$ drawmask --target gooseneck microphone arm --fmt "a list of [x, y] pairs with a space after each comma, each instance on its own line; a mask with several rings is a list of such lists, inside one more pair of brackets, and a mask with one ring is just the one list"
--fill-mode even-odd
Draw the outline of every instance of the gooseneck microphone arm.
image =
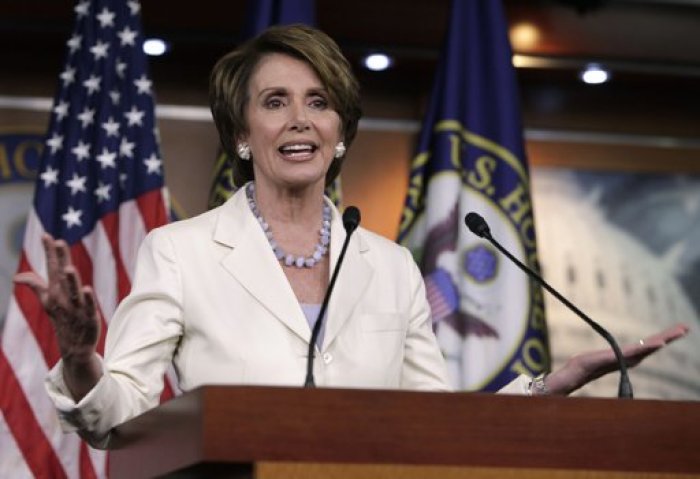
[[354, 206], [350, 206], [343, 212], [343, 224], [346, 232], [346, 236], [337, 262], [315, 323], [312, 332], [308, 347], [307, 366], [307, 372], [304, 387], [311, 388], [315, 387], [313, 371], [313, 366], [315, 354], [315, 345], [321, 330], [323, 318], [328, 305], [329, 299], [336, 280], [352, 234], [359, 225], [361, 217], [359, 209]]
[[618, 397], [623, 398], [633, 398], [632, 386], [629, 379], [627, 367], [618, 344], [612, 335], [605, 329], [589, 317], [552, 287], [538, 274], [533, 270], [529, 268], [521, 262], [495, 240], [491, 235], [489, 226], [481, 216], [474, 212], [469, 212], [464, 219], [466, 225], [473, 234], [486, 239], [523, 271], [531, 277], [537, 280], [542, 286], [581, 318], [588, 324], [609, 343], [614, 352], [620, 372], [620, 377], [618, 393]]

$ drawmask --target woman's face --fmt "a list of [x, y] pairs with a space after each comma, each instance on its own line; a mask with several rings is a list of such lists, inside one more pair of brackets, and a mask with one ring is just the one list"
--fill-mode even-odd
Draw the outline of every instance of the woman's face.
[[329, 103], [328, 93], [312, 68], [305, 62], [284, 54], [275, 53], [264, 56], [257, 65], [249, 81], [249, 99], [246, 109], [248, 133], [242, 140], [248, 143], [251, 150], [256, 183], [279, 188], [300, 188], [325, 184], [325, 175], [333, 159], [335, 145], [340, 141], [340, 117]]

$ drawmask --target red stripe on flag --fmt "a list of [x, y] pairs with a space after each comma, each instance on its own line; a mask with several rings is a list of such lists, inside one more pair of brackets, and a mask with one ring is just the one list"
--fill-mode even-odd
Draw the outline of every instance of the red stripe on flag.
[[89, 253], [85, 247], [80, 241], [70, 246], [70, 252], [72, 261], [77, 270], [84, 285], [93, 285], [93, 264]]
[[154, 228], [161, 226], [167, 223], [168, 221], [164, 199], [160, 190], [153, 190], [139, 196], [136, 200], [140, 211], [141, 211], [146, 231], [150, 231]]
[[112, 250], [112, 254], [116, 263], [116, 267], [118, 294], [118, 300], [121, 301], [129, 292], [131, 288], [130, 280], [125, 268], [118, 242], [119, 234], [119, 225], [120, 217], [116, 211], [105, 215], [101, 220], [107, 237], [109, 239]]
[[[50, 368], [60, 359], [60, 353], [51, 320], [44, 310], [38, 298], [30, 288], [26, 286], [18, 285], [14, 289], [14, 295], [18, 306], [27, 324], [39, 346], [43, 354], [46, 365]], [[27, 259], [26, 255], [23, 250], [18, 267], [18, 272], [23, 272], [32, 271]]]
[[27, 465], [36, 478], [63, 478], [67, 476], [52, 447], [39, 424], [9, 363], [2, 349], [0, 347], [0, 408], [7, 424], [22, 454]]
[[81, 440], [79, 455], [80, 465], [80, 479], [97, 479], [97, 476], [95, 472], [94, 467], [91, 460], [87, 444]]
[[[72, 260], [80, 275], [84, 285], [93, 285], [93, 264], [89, 253], [82, 242], [74, 243], [70, 248], [70, 252]], [[97, 352], [101, 355], [103, 354], [107, 328], [107, 326], [99, 304], [97, 304], [98, 312], [98, 316], [100, 317], [101, 327], [100, 337], [97, 346]]]
[[[45, 436], [41, 427], [38, 423], [3, 353], [0, 351], [2, 355], [0, 367], [0, 378], [8, 378], [8, 382], [15, 382], [12, 386], [3, 385], [0, 394], [5, 395], [7, 391], [15, 390], [9, 394], [8, 400], [16, 402], [13, 411], [4, 412], [8, 424], [27, 462], [37, 477], [65, 477], [66, 475], [56, 457], [55, 452]], [[15, 296], [16, 302], [44, 357], [45, 362], [48, 368], [53, 367], [61, 357], [52, 322], [44, 310], [38, 298], [30, 288], [22, 285], [15, 287]], [[60, 476], [54, 473], [44, 472], [38, 475], [31, 463], [34, 457], [29, 458], [24, 449], [30, 450], [38, 459], [49, 453], [55, 458], [60, 470]], [[89, 268], [90, 278], [92, 277], [91, 262], [84, 249], [75, 251], [71, 247], [71, 256], [82, 276], [82, 269]], [[81, 478], [96, 478], [94, 468], [88, 453], [80, 457]], [[31, 271], [24, 250], [20, 258], [19, 271]], [[10, 424], [19, 422], [21, 430], [27, 429], [29, 436], [20, 437], [15, 429]], [[104, 337], [106, 327], [103, 320], [102, 332], [99, 347], [103, 351]], [[46, 444], [35, 451], [38, 433]], [[3, 411], [6, 410], [3, 397]], [[81, 448], [87, 447], [83, 441]], [[6, 365], [6, 371], [1, 369]]]

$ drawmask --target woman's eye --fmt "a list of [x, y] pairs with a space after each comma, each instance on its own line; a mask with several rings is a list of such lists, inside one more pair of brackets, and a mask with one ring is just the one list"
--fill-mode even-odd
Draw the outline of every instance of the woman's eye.
[[265, 107], [273, 109], [279, 108], [284, 105], [283, 104], [282, 100], [278, 98], [269, 98], [265, 103]]
[[318, 109], [325, 109], [328, 105], [328, 101], [323, 98], [316, 98], [311, 101], [311, 106]]

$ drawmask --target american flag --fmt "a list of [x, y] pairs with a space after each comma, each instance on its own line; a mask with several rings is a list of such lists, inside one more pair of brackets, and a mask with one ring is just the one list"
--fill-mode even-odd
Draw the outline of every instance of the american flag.
[[[166, 195], [154, 113], [152, 83], [148, 76], [146, 58], [143, 52], [139, 2], [132, 0], [82, 0], [75, 5], [75, 27], [68, 41], [65, 65], [61, 73], [39, 170], [32, 209], [29, 214], [18, 272], [34, 271], [46, 277], [45, 259], [40, 239], [43, 232], [66, 240], [84, 282], [93, 286], [103, 318], [108, 321], [120, 300], [128, 293], [138, 246], [148, 231], [167, 222]], [[44, 388], [44, 379], [48, 371], [60, 359], [52, 325], [29, 287], [17, 286], [13, 292], [0, 345], [0, 474], [4, 477], [106, 477], [106, 453], [89, 448], [76, 434], [62, 434], [57, 416]], [[104, 343], [105, 323], [99, 345], [100, 354]], [[166, 396], [173, 393], [166, 381]]]

